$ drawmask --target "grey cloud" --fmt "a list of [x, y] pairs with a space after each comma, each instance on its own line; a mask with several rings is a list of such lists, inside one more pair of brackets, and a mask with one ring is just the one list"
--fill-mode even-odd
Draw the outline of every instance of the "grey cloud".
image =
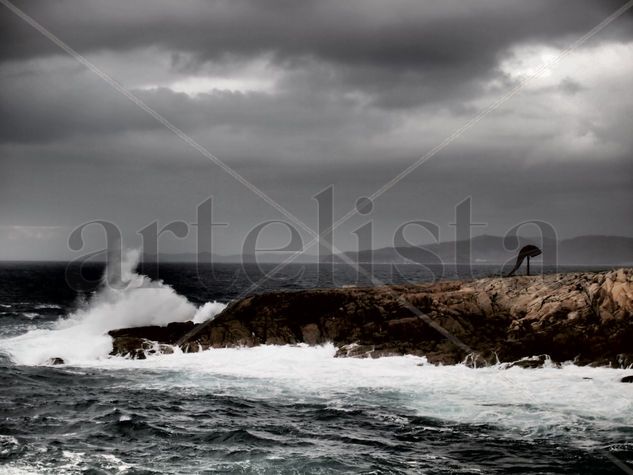
[[[68, 0], [61, 2], [20, 2], [16, 3], [82, 53], [156, 46], [173, 55], [175, 68], [191, 71], [208, 61], [218, 62], [237, 57], [252, 57], [271, 52], [280, 66], [286, 69], [304, 68], [306, 59], [335, 65], [333, 73], [346, 88], [361, 90], [372, 96], [377, 106], [391, 108], [405, 107], [475, 93], [481, 82], [497, 74], [495, 67], [501, 54], [511, 45], [527, 41], [545, 41], [562, 45], [590, 29], [622, 3], [617, 1], [562, 0], [514, 1], [482, 0], [474, 7], [472, 3], [454, 0], [439, 2], [420, 2], [416, 0], [398, 0], [393, 2], [367, 1], [341, 2], [333, 0], [294, 2], [283, 0], [252, 1], [248, 0], [217, 1], [153, 2], [113, 5], [101, 2], [80, 2]], [[49, 56], [58, 52], [27, 25], [5, 11], [0, 37], [0, 57], [15, 59], [36, 56]], [[631, 38], [631, 14], [619, 20], [620, 26], [601, 36], [600, 41], [614, 36]]]
[[[445, 65], [469, 58], [475, 61], [513, 42], [528, 39], [560, 38], [566, 35], [585, 31], [623, 3], [619, 1], [538, 0], [530, 2], [489, 0], [478, 1], [476, 5], [455, 0], [422, 3], [414, 0], [398, 0], [390, 2], [359, 0], [348, 2], [329, 0], [296, 2], [284, 0], [183, 1], [176, 3], [164, 1], [149, 1], [133, 4], [67, 0], [56, 3], [40, 0], [15, 3], [81, 51], [87, 52], [102, 49], [127, 49], [152, 45], [164, 46], [166, 50], [194, 52], [204, 58], [215, 58], [228, 53], [252, 55], [271, 50], [283, 57], [310, 55], [345, 63], [374, 63], [396, 67]], [[50, 54], [45, 42], [37, 41], [27, 25], [5, 11], [3, 19], [2, 57], [19, 57]], [[623, 21], [631, 21], [630, 15]]]
[[[218, 129], [222, 133], [235, 138], [237, 145], [246, 135], [255, 142], [262, 141], [262, 135], [273, 136], [281, 144], [292, 138], [310, 140], [325, 136], [362, 135], [373, 134], [390, 129], [390, 116], [363, 109], [355, 100], [329, 96], [319, 91], [296, 89], [274, 94], [252, 92], [246, 93], [223, 91], [200, 95], [195, 98], [163, 88], [150, 91], [137, 90], [132, 92], [157, 111], [163, 114], [177, 126], [191, 133]], [[112, 137], [117, 134], [130, 134], [165, 129], [162, 125], [95, 76], [87, 72], [70, 73], [63, 69], [60, 73], [39, 74], [29, 73], [3, 82], [4, 86], [0, 91], [0, 114], [5, 120], [0, 132], [0, 142], [33, 143], [55, 142], [69, 137], [90, 136]]]
[[[335, 185], [337, 216], [349, 210], [360, 195], [369, 195], [517, 83], [499, 67], [513, 46], [542, 42], [557, 47], [567, 45], [617, 8], [623, 2], [572, 0], [503, 1], [499, 0], [447, 1], [282, 1], [80, 2], [65, 0], [15, 3], [134, 91], [139, 97], [309, 224], [314, 224], [315, 194], [330, 184]], [[195, 205], [213, 194], [219, 220], [231, 223], [219, 252], [240, 252], [236, 245], [254, 223], [280, 215], [108, 86], [2, 7], [0, 36], [0, 226], [63, 226], [65, 230], [94, 217], [113, 220], [131, 235], [153, 220], [194, 219]], [[633, 171], [630, 158], [633, 147], [630, 125], [631, 102], [624, 62], [599, 75], [583, 75], [562, 64], [563, 75], [547, 85], [527, 88], [376, 201], [374, 217], [380, 244], [387, 245], [394, 227], [409, 219], [434, 219], [449, 239], [455, 204], [472, 195], [475, 219], [489, 224], [488, 233], [500, 233], [523, 219], [544, 219], [553, 223], [564, 237], [595, 232], [632, 235]], [[141, 90], [139, 86], [169, 84], [178, 79], [235, 71], [261, 58], [268, 58], [276, 75], [276, 86], [267, 92], [214, 92], [193, 97], [165, 88]], [[607, 53], [633, 38], [630, 12], [585, 45], [603, 44]], [[356, 219], [344, 227], [341, 247], [353, 248], [354, 236], [349, 232], [364, 221]], [[618, 61], [608, 54], [599, 58], [609, 66]], [[617, 53], [626, 60], [626, 46]]]
[[575, 81], [571, 78], [567, 77], [561, 82], [559, 86], [562, 91], [568, 94], [573, 95], [577, 93], [582, 90], [583, 90], [583, 86], [579, 82]]
[[[159, 153], [166, 140], [154, 146], [136, 144], [134, 150], [124, 144], [105, 149], [103, 160], [88, 160], [81, 148], [72, 156], [47, 149], [39, 153], [4, 161], [1, 166], [11, 170], [0, 192], [0, 214], [15, 223], [73, 226], [96, 217], [113, 220], [131, 235], [156, 218], [164, 224], [173, 219], [182, 219], [193, 223], [195, 206], [210, 195], [214, 195], [217, 221], [229, 224], [225, 238], [216, 243], [226, 252], [238, 252], [240, 241], [251, 227], [265, 219], [284, 218], [213, 165], [198, 156], [190, 156], [174, 147], [167, 147], [160, 159], [147, 157]], [[351, 231], [369, 219], [374, 219], [377, 239], [384, 245], [388, 244], [395, 228], [407, 220], [424, 219], [439, 223], [445, 238], [451, 238], [454, 207], [468, 196], [472, 197], [474, 221], [487, 224], [486, 232], [497, 234], [524, 220], [541, 219], [551, 222], [563, 237], [594, 233], [633, 234], [631, 216], [633, 205], [630, 184], [633, 180], [633, 170], [627, 158], [579, 163], [553, 163], [532, 167], [521, 161], [511, 160], [501, 151], [457, 148], [420, 168], [379, 199], [371, 216], [356, 219], [340, 229], [338, 246], [351, 249], [355, 243]], [[271, 160], [232, 163], [238, 171], [309, 224], [314, 225], [316, 205], [312, 197], [328, 185], [334, 185], [336, 216], [340, 216], [351, 208], [358, 197], [370, 194], [411, 161], [399, 158], [366, 165], [344, 161], [327, 167], [321, 162], [279, 164]], [[0, 155], [7, 155], [0, 147]]]

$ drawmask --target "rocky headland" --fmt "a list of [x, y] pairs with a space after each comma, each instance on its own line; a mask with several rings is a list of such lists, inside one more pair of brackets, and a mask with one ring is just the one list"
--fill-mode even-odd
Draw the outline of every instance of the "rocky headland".
[[553, 363], [571, 361], [581, 365], [603, 365], [626, 368], [633, 364], [633, 268], [608, 271], [512, 277], [365, 288], [345, 288], [276, 292], [250, 296], [232, 303], [213, 320], [197, 325], [191, 322], [173, 323], [164, 327], [140, 327], [110, 331], [113, 341], [113, 354], [144, 358], [148, 353], [173, 351], [173, 345], [188, 353], [211, 348], [305, 343], [315, 345], [331, 342], [338, 348], [337, 357], [374, 357], [410, 354], [424, 356], [432, 363], [453, 364], [464, 362], [477, 366], [507, 361], [525, 367], [535, 367], [550, 359]]

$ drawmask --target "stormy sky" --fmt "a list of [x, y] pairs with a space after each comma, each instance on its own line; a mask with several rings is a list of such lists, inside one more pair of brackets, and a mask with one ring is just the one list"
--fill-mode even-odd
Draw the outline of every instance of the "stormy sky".
[[[563, 57], [561, 53], [626, 2], [622, 1], [568, 0], [287, 0], [163, 1], [30, 0], [12, 3], [305, 223], [316, 228], [316, 194], [333, 185], [335, 219], [345, 214], [361, 196], [370, 195], [546, 64], [555, 61], [543, 73], [376, 199], [370, 215], [353, 217], [335, 232], [335, 246], [348, 251], [356, 246], [355, 230], [372, 219], [376, 247], [392, 244], [395, 229], [409, 220], [437, 222], [441, 240], [454, 240], [455, 205], [470, 197], [475, 234], [502, 234], [521, 221], [542, 220], [551, 224], [562, 239], [585, 234], [633, 235], [633, 92], [633, 8]], [[119, 226], [127, 246], [139, 246], [139, 231], [156, 220], [162, 226], [174, 220], [196, 223], [196, 205], [213, 196], [214, 222], [214, 251], [221, 254], [239, 253], [247, 232], [262, 221], [289, 219], [180, 138], [4, 6], [0, 4], [0, 259], [70, 258], [78, 254], [67, 247], [68, 235], [79, 225], [99, 218]], [[289, 238], [284, 226], [271, 224], [260, 237], [262, 247], [281, 248]], [[194, 251], [195, 226], [187, 238], [162, 237], [162, 252]], [[93, 226], [86, 234], [86, 249], [102, 246], [101, 231]], [[421, 230], [411, 229], [410, 242], [430, 240]], [[311, 236], [298, 228], [306, 243]]]

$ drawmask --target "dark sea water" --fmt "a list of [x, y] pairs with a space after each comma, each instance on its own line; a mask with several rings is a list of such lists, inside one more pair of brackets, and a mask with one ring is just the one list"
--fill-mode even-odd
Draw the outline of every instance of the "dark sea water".
[[[237, 265], [196, 266], [192, 264], [163, 264], [158, 268], [147, 266], [134, 273], [131, 263], [126, 280], [130, 286], [105, 290], [99, 283], [104, 267], [95, 263], [81, 269], [57, 263], [5, 263], [0, 265], [0, 473], [332, 473], [424, 473], [435, 474], [540, 473], [629, 473], [633, 466], [633, 386], [618, 382], [627, 370], [569, 366], [536, 370], [431, 366], [422, 358], [334, 359], [334, 347], [268, 347], [212, 350], [194, 354], [157, 355], [141, 361], [109, 357], [108, 328], [208, 317], [252, 287], [258, 276], [256, 267], [245, 270]], [[367, 285], [344, 266], [334, 266], [333, 280], [317, 272], [316, 266], [292, 265], [256, 291], [350, 284]], [[386, 282], [429, 281], [439, 270], [403, 265], [396, 274], [387, 265], [374, 268], [376, 276]], [[498, 268], [481, 266], [473, 270], [473, 277], [499, 274]], [[65, 366], [48, 365], [49, 357], [64, 357]], [[455, 278], [455, 269], [446, 269], [443, 278]]]

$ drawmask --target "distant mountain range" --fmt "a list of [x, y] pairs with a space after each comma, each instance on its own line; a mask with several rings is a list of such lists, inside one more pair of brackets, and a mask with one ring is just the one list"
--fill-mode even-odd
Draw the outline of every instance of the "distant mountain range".
[[[563, 265], [590, 265], [633, 266], [633, 237], [590, 235], [561, 240], [557, 243], [550, 241], [541, 242], [540, 238], [518, 238], [518, 244], [508, 249], [504, 246], [504, 238], [499, 236], [482, 235], [470, 239], [470, 262], [481, 264], [501, 264], [513, 259], [521, 247], [528, 244], [536, 245], [546, 252], [550, 249], [557, 249], [557, 263]], [[463, 262], [468, 256], [459, 254], [464, 248], [468, 248], [467, 242], [448, 241], [440, 243], [417, 246], [399, 247], [387, 247], [357, 252], [345, 252], [344, 255], [355, 262], [394, 263], [416, 262], [429, 264], [442, 262], [446, 263]], [[210, 262], [223, 263], [256, 262], [254, 255], [198, 255], [194, 253], [160, 254], [160, 262]], [[277, 263], [285, 260], [291, 253], [278, 253], [268, 252], [257, 255], [257, 262]], [[317, 262], [317, 256], [310, 254], [302, 254], [293, 262], [312, 263]], [[332, 255], [325, 261], [344, 262], [340, 255]], [[155, 256], [144, 255], [144, 261], [156, 260]]]

